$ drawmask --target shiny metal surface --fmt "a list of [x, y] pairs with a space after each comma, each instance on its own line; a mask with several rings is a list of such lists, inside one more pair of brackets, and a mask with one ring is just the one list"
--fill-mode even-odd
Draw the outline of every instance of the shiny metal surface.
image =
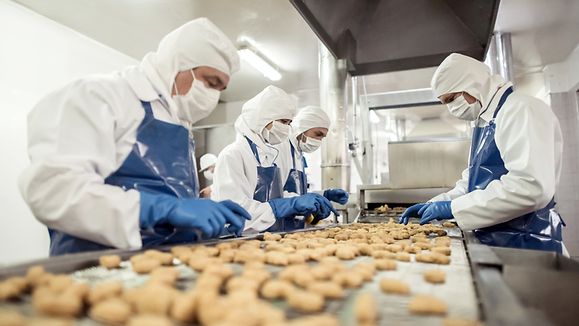
[[386, 203], [395, 204], [403, 204], [410, 205], [415, 203], [424, 202], [439, 194], [450, 190], [450, 188], [443, 188], [439, 187], [431, 188], [420, 188], [394, 189], [381, 185], [362, 185], [358, 187], [359, 203], [362, 210], [370, 208], [368, 204], [382, 204]]
[[321, 107], [329, 116], [332, 123], [327, 135], [326, 139], [322, 144], [322, 189], [339, 187], [337, 188], [349, 189], [350, 181], [350, 157], [347, 147], [347, 117], [346, 112], [348, 103], [346, 94], [347, 64], [345, 60], [336, 60], [326, 48], [323, 44], [320, 43], [319, 50], [319, 73], [320, 103]]
[[353, 75], [364, 75], [382, 72], [413, 69], [438, 65], [449, 53], [459, 52], [479, 59], [483, 58], [492, 33], [499, 6], [499, 0], [414, 0], [410, 1], [394, 0], [290, 0], [312, 29], [330, 50], [336, 58], [344, 58], [353, 64], [349, 72]]
[[464, 139], [463, 140], [428, 142], [395, 142], [389, 144], [389, 164], [390, 188], [424, 188], [447, 187], [452, 188], [461, 177], [461, 172], [467, 167], [470, 144], [470, 140]]

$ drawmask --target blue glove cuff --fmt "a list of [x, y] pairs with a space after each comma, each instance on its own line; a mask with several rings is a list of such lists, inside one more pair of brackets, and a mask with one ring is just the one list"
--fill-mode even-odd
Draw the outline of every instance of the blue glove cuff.
[[169, 214], [174, 207], [178, 200], [178, 198], [163, 194], [153, 194], [145, 192], [140, 192], [140, 210], [139, 214], [140, 228], [145, 229], [151, 228], [157, 225], [167, 222], [167, 218]]

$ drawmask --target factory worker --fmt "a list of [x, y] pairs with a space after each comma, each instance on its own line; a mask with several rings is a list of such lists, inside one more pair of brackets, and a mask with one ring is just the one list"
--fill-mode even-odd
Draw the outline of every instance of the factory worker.
[[200, 168], [199, 172], [202, 173], [208, 185], [200, 191], [200, 198], [211, 198], [211, 183], [212, 183], [215, 166], [218, 157], [211, 153], [207, 153], [200, 157]]
[[403, 215], [400, 221], [407, 223], [409, 216], [420, 217], [421, 225], [432, 220], [454, 219], [463, 230], [472, 230], [481, 243], [488, 245], [554, 251], [561, 253], [564, 247], [562, 243], [562, 228], [565, 224], [555, 209], [554, 195], [561, 171], [562, 138], [558, 120], [548, 106], [542, 101], [514, 90], [512, 84], [497, 75], [492, 75], [485, 64], [464, 55], [452, 54], [443, 61], [434, 74], [431, 84], [436, 97], [447, 106], [451, 114], [461, 119], [475, 122], [472, 140], [469, 165], [453, 190], [435, 197], [428, 202], [412, 206]]
[[[327, 135], [330, 124], [330, 120], [328, 116], [321, 108], [314, 106], [308, 106], [300, 110], [292, 122], [292, 133], [288, 142], [284, 142], [279, 148], [286, 162], [285, 166], [289, 167], [289, 171], [284, 174], [287, 178], [284, 187], [285, 192], [301, 195], [307, 193], [307, 179], [304, 170], [307, 166], [303, 153], [312, 153], [320, 148], [322, 141]], [[323, 196], [332, 201], [342, 204], [346, 204], [350, 195], [345, 190], [339, 189], [328, 189], [323, 192]]]
[[73, 82], [41, 99], [28, 117], [28, 136], [31, 164], [20, 177], [19, 184], [22, 195], [37, 219], [48, 226], [51, 240], [50, 255], [112, 248], [133, 249], [171, 242], [190, 241], [200, 236], [214, 237], [220, 234], [227, 223], [234, 232], [241, 230], [248, 215], [240, 206], [232, 202], [216, 202], [198, 198], [197, 170], [194, 159], [194, 143], [186, 127], [207, 116], [215, 108], [222, 90], [227, 86], [230, 77], [239, 67], [239, 58], [231, 41], [209, 20], [201, 18], [185, 24], [162, 39], [157, 50], [146, 55], [140, 64], [112, 74], [91, 76]]
[[238, 203], [252, 215], [252, 219], [245, 224], [246, 231], [251, 232], [292, 230], [295, 225], [294, 220], [296, 216], [308, 216], [312, 214], [324, 219], [332, 212], [336, 213], [329, 201], [319, 194], [307, 194], [290, 198], [283, 198], [283, 182], [277, 162], [279, 151], [275, 146], [287, 141], [290, 133], [290, 123], [296, 111], [295, 101], [282, 90], [274, 86], [269, 86], [243, 105], [242, 112], [235, 123], [238, 138], [219, 154], [215, 170], [212, 198], [218, 200], [230, 199]]

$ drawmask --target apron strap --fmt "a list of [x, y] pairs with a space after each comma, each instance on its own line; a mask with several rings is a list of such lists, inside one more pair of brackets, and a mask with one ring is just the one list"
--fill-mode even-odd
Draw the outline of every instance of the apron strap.
[[496, 109], [493, 115], [492, 119], [494, 120], [498, 114], [498, 113], [502, 107], [508, 97], [513, 91], [513, 87], [511, 86], [504, 92], [500, 99]]
[[257, 151], [257, 146], [246, 136], [244, 136], [246, 139], [256, 159], [260, 166], [261, 166], [261, 163], [258, 152]]
[[[295, 153], [295, 149], [293, 145], [290, 140], [290, 144], [292, 160], [294, 170], [296, 170]], [[302, 157], [303, 159], [303, 156]]]

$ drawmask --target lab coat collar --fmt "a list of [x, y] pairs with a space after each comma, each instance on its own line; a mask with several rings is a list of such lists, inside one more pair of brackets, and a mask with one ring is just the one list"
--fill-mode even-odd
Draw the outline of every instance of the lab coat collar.
[[476, 126], [480, 126], [479, 127], [487, 125], [492, 119], [494, 113], [502, 96], [509, 87], [513, 86], [512, 82], [507, 82], [500, 87], [496, 93], [486, 109], [484, 107], [482, 110], [477, 121]]
[[157, 92], [145, 73], [139, 66], [133, 66], [128, 68], [121, 72], [122, 77], [126, 80], [137, 96], [141, 101], [150, 102], [160, 100], [164, 105], [168, 105], [162, 96], [162, 95]]

